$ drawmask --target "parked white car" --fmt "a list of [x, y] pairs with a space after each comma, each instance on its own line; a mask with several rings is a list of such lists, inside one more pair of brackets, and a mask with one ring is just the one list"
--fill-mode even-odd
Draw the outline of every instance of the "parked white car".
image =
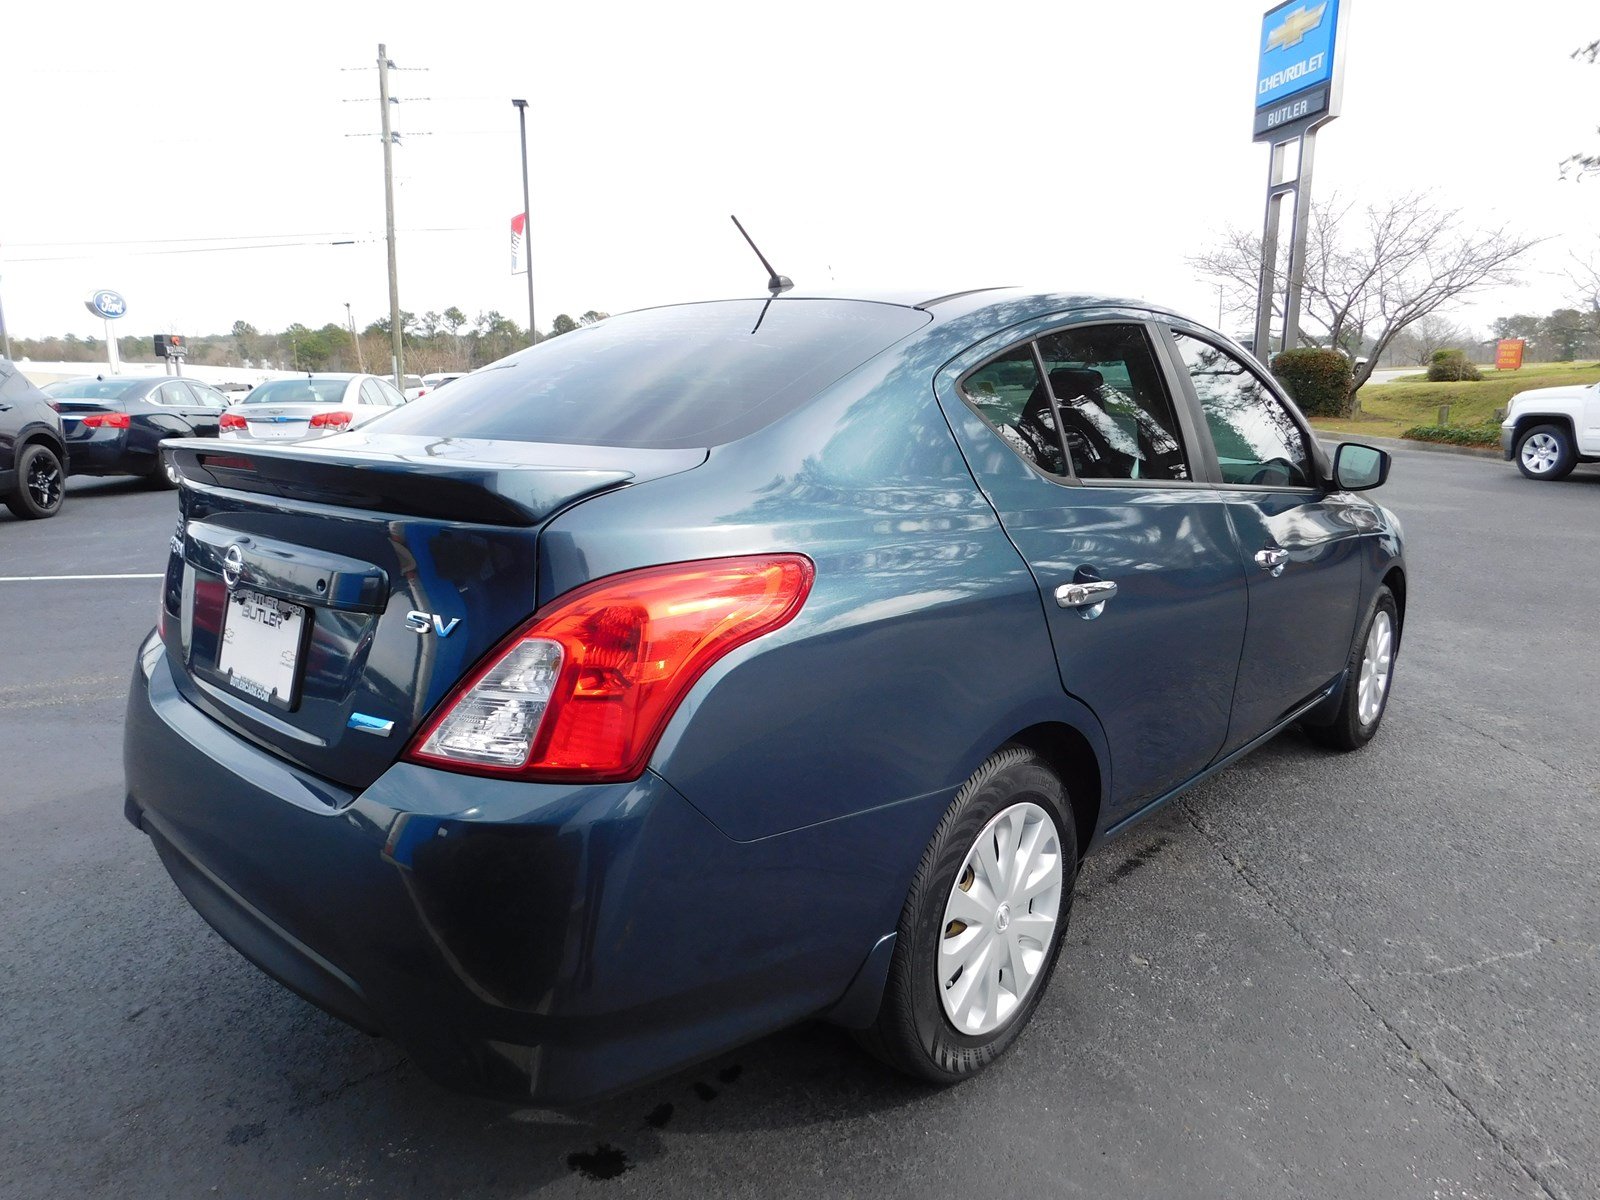
[[389, 381], [372, 375], [331, 373], [264, 382], [224, 413], [219, 422], [219, 437], [225, 440], [268, 441], [293, 441], [322, 436], [354, 428], [407, 402]]
[[406, 401], [411, 401], [419, 398], [429, 390], [428, 386], [421, 375], [407, 374], [402, 377], [404, 385], [404, 397]]
[[1510, 400], [1500, 434], [1504, 459], [1515, 461], [1522, 474], [1530, 479], [1553, 480], [1565, 477], [1579, 462], [1600, 462], [1600, 383], [1535, 389], [1517, 394]]
[[444, 372], [431, 373], [422, 377], [427, 390], [431, 392], [444, 385], [460, 378], [464, 378], [468, 372], [464, 371], [448, 371]]

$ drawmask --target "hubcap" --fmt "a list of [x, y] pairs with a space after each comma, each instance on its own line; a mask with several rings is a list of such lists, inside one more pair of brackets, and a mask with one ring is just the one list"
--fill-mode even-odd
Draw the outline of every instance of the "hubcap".
[[1560, 447], [1556, 438], [1549, 434], [1541, 433], [1529, 437], [1523, 444], [1521, 452], [1522, 463], [1531, 473], [1542, 474], [1553, 470], [1559, 457]]
[[51, 459], [35, 458], [28, 471], [27, 486], [36, 503], [41, 509], [48, 510], [53, 509], [60, 501], [63, 484], [60, 467]]
[[1054, 822], [1044, 808], [1027, 801], [1004, 809], [987, 824], [970, 849], [946, 904], [937, 964], [937, 981], [945, 1014], [961, 1034], [985, 1036], [1006, 1024], [1029, 994], [1043, 968], [1060, 911], [1063, 875], [1059, 836]]
[[1382, 710], [1392, 669], [1393, 643], [1393, 622], [1387, 611], [1379, 611], [1375, 617], [1366, 643], [1358, 687], [1358, 718], [1363, 726], [1369, 726], [1377, 720]]

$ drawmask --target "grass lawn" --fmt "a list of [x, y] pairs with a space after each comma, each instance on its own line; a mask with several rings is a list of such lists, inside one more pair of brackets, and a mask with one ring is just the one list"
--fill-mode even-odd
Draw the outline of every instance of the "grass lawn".
[[1312, 423], [1317, 429], [1335, 433], [1397, 438], [1413, 426], [1437, 424], [1439, 406], [1449, 404], [1451, 427], [1496, 424], [1495, 411], [1506, 406], [1512, 396], [1522, 391], [1538, 388], [1600, 382], [1600, 363], [1528, 364], [1519, 371], [1500, 372], [1484, 368], [1482, 381], [1439, 383], [1401, 381], [1363, 387], [1358, 394], [1362, 410], [1352, 419], [1314, 418]]

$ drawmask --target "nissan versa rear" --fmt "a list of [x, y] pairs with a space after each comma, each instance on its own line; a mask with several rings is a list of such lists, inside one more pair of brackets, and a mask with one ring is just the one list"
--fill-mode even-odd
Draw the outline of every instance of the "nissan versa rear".
[[968, 1078], [1011, 1046], [1048, 989], [1083, 852], [1295, 721], [1328, 746], [1354, 750], [1375, 735], [1389, 695], [1407, 596], [1399, 526], [1360, 493], [1384, 482], [1388, 456], [1354, 444], [1325, 455], [1297, 410], [1251, 359], [1221, 336], [1162, 310], [1092, 297], [986, 290], [936, 298], [846, 299], [787, 295], [659, 308], [614, 317], [522, 352], [359, 428], [306, 444], [175, 443], [181, 503], [155, 629], [139, 651], [126, 724], [127, 809], [192, 905], [237, 949], [291, 989], [359, 1028], [391, 1037], [442, 1083], [511, 1100], [569, 1104], [636, 1083], [808, 1017], [838, 1021], [892, 1066], [937, 1083]]

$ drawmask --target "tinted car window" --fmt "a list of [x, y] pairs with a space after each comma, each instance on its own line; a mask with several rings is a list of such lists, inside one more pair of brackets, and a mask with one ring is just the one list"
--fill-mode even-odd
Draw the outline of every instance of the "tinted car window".
[[259, 404], [320, 403], [335, 404], [343, 402], [349, 380], [326, 378], [310, 378], [272, 381], [260, 384], [251, 391], [241, 403], [253, 405]]
[[635, 447], [680, 448], [716, 445], [736, 440], [783, 416], [870, 358], [927, 323], [928, 313], [895, 305], [781, 297], [773, 301], [729, 301], [669, 307], [619, 315], [538, 344], [411, 403], [385, 421], [384, 432]]
[[1298, 487], [1312, 487], [1313, 473], [1302, 432], [1290, 413], [1242, 361], [1218, 347], [1181, 333], [1175, 333], [1175, 340], [1197, 392], [1218, 457], [1223, 481], [1232, 483]]
[[173, 381], [161, 385], [151, 397], [155, 402], [164, 405], [178, 407], [187, 407], [193, 404], [192, 394], [184, 383]]
[[95, 399], [119, 399], [136, 386], [123, 380], [85, 379], [52, 383], [41, 389], [52, 398]]
[[963, 379], [961, 387], [968, 401], [1016, 451], [1039, 469], [1058, 475], [1065, 474], [1064, 460], [1048, 398], [1041, 385], [1031, 343], [1026, 343], [973, 371]]
[[1140, 324], [1089, 326], [1064, 330], [1041, 337], [1038, 343], [1061, 416], [1065, 440], [1075, 475], [1084, 480], [1189, 480], [1191, 476], [1174, 407], [1145, 329]]

